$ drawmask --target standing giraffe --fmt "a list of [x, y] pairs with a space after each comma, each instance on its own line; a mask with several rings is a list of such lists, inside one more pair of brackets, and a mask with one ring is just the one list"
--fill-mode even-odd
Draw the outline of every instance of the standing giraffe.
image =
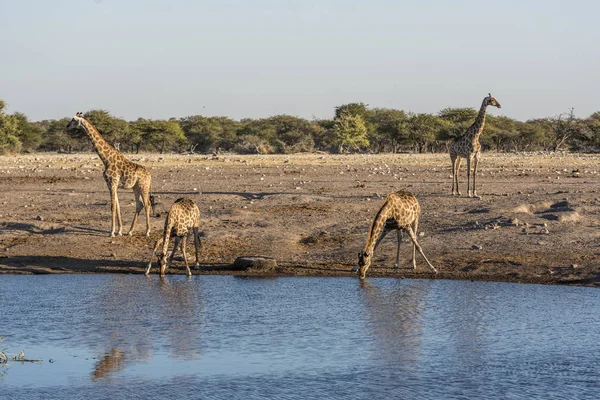
[[367, 241], [363, 252], [359, 253], [358, 265], [353, 268], [352, 272], [358, 271], [360, 279], [364, 279], [367, 271], [371, 263], [373, 253], [385, 236], [393, 230], [397, 230], [397, 236], [398, 242], [396, 254], [396, 262], [393, 268], [398, 268], [400, 246], [402, 238], [402, 231], [406, 231], [409, 235], [413, 243], [413, 253], [412, 258], [413, 270], [416, 270], [416, 249], [422, 255], [432, 272], [437, 273], [436, 269], [432, 265], [424, 254], [421, 247], [417, 241], [418, 222], [421, 211], [420, 206], [416, 198], [412, 193], [402, 190], [388, 195], [372, 223]]
[[[171, 263], [178, 246], [181, 241], [181, 247], [186, 267], [186, 272], [188, 276], [192, 276], [188, 263], [186, 252], [186, 244], [188, 236], [193, 234], [194, 238], [196, 263], [195, 268], [199, 268], [199, 253], [201, 245], [198, 234], [200, 219], [200, 213], [198, 207], [192, 199], [188, 198], [181, 198], [176, 200], [171, 207], [165, 220], [165, 224], [162, 237], [156, 241], [152, 254], [145, 273], [147, 276], [150, 272], [151, 266], [154, 255], [158, 256], [160, 267], [160, 275], [163, 276]], [[167, 256], [168, 246], [170, 237], [175, 237], [173, 249], [168, 261], [166, 260]], [[156, 253], [162, 243], [162, 252], [159, 254]]]
[[[467, 195], [470, 197], [478, 197], [476, 190], [476, 174], [481, 152], [481, 146], [478, 139], [484, 128], [487, 105], [489, 105], [500, 108], [502, 107], [490, 93], [483, 101], [475, 122], [467, 129], [463, 135], [455, 138], [450, 147], [450, 154], [452, 165], [452, 172], [453, 176], [452, 187], [452, 195], [461, 195], [459, 188], [458, 177], [458, 173], [462, 159], [466, 157], [467, 163]], [[473, 159], [473, 178], [472, 193], [470, 185], [471, 163]]]
[[93, 125], [84, 117], [82, 113], [78, 112], [68, 124], [66, 129], [71, 129], [77, 127], [82, 127], [90, 138], [97, 152], [105, 167], [104, 174], [104, 178], [108, 186], [111, 196], [111, 210], [112, 214], [111, 237], [115, 237], [116, 225], [116, 220], [118, 216], [118, 236], [122, 235], [122, 228], [123, 226], [117, 192], [119, 185], [124, 188], [133, 188], [136, 205], [136, 209], [131, 227], [128, 234], [132, 235], [134, 229], [140, 212], [144, 207], [146, 212], [146, 236], [150, 236], [151, 180], [151, 175], [145, 167], [127, 160], [125, 156], [107, 142]]

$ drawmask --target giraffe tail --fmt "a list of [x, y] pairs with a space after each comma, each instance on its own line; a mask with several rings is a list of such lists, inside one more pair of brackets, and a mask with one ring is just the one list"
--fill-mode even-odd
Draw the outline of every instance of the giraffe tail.
[[150, 205], [152, 214], [155, 214], [155, 210], [156, 200], [154, 195], [152, 195], [152, 192], [150, 188], [149, 195]]

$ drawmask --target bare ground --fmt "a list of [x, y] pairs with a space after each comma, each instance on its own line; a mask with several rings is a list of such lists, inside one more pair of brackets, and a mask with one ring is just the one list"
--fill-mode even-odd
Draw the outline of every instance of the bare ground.
[[[135, 235], [110, 238], [110, 202], [99, 158], [93, 153], [72, 155], [40, 154], [0, 158], [0, 273], [143, 272], [155, 240], [161, 234], [167, 209], [177, 197], [190, 196], [200, 205], [204, 247], [201, 254], [201, 274], [256, 274], [229, 270], [238, 255], [271, 256], [279, 262], [274, 275], [354, 276], [349, 272], [365, 242], [369, 226], [386, 193], [404, 188], [413, 192], [421, 203], [420, 241], [426, 254], [439, 271], [437, 275], [430, 274], [423, 260], [418, 257], [416, 273], [410, 266], [411, 244], [403, 243], [400, 269], [394, 271], [395, 235], [389, 235], [377, 251], [367, 276], [381, 276], [480, 280], [600, 286], [600, 193], [600, 156], [569, 154], [483, 154], [477, 181], [481, 199], [466, 198], [466, 167], [461, 169], [461, 197], [450, 196], [450, 163], [448, 155], [302, 155], [252, 156], [224, 155], [216, 159], [202, 155], [128, 155], [129, 159], [149, 167], [153, 180], [153, 190], [159, 203], [151, 220], [152, 238], [144, 237], [145, 221], [141, 217]], [[135, 210], [132, 191], [121, 188], [119, 195], [126, 233]], [[170, 273], [184, 273], [181, 259], [171, 267]]]

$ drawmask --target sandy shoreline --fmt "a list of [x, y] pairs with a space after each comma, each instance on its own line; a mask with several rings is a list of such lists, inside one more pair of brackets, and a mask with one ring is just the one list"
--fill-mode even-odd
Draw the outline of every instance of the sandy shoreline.
[[[279, 266], [268, 275], [285, 276], [356, 276], [349, 272], [365, 242], [371, 220], [388, 192], [404, 188], [416, 194], [423, 210], [420, 241], [428, 257], [439, 271], [435, 279], [458, 279], [600, 286], [599, 183], [600, 157], [595, 155], [533, 154], [483, 154], [478, 180], [481, 199], [450, 196], [450, 161], [446, 154], [422, 155], [294, 155], [254, 156], [224, 155], [216, 159], [202, 155], [128, 155], [129, 159], [147, 165], [153, 177], [153, 190], [159, 203], [152, 218], [152, 238], [143, 237], [145, 223], [142, 218], [133, 236], [109, 238], [110, 218], [109, 194], [102, 177], [102, 164], [95, 153], [69, 155], [46, 154], [0, 157], [0, 273], [28, 274], [51, 273], [143, 273], [152, 245], [161, 232], [166, 211], [175, 198], [190, 196], [200, 205], [204, 246], [201, 256], [202, 274], [234, 274], [256, 275], [261, 273], [228, 270], [239, 255], [275, 257]], [[402, 244], [400, 269], [394, 270], [395, 237], [389, 235], [375, 254], [368, 276], [432, 278], [421, 258], [416, 273], [410, 267], [410, 243]], [[134, 210], [132, 190], [120, 189], [119, 196], [125, 227], [129, 228]], [[170, 273], [184, 273], [183, 261], [175, 261]], [[466, 172], [462, 167], [461, 188], [465, 193]]]

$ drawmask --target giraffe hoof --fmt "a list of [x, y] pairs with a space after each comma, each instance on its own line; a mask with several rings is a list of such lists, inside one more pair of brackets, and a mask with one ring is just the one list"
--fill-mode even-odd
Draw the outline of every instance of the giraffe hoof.
[[395, 269], [398, 269], [398, 264], [396, 264], [392, 267]]
[[109, 235], [109, 237], [115, 237], [115, 233], [113, 232], [112, 231]]
[[132, 231], [130, 231], [126, 234], [129, 236], [132, 236], [133, 232], [132, 234]]

